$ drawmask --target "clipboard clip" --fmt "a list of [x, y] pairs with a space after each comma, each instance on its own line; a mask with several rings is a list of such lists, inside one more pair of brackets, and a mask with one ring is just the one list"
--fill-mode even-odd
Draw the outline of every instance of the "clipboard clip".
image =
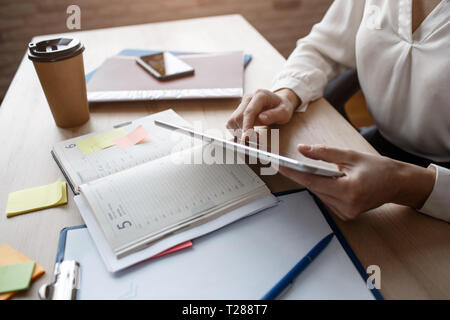
[[80, 270], [80, 265], [77, 261], [71, 260], [64, 261], [55, 263], [54, 278], [53, 282], [48, 284], [44, 284], [39, 290], [39, 295], [40, 299], [45, 300], [75, 300], [77, 296], [78, 288], [79, 290]]

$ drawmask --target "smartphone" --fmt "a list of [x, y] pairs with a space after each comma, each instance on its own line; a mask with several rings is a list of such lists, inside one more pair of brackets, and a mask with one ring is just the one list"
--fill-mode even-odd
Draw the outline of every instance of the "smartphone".
[[194, 68], [183, 61], [174, 55], [168, 52], [162, 52], [160, 53], [143, 56], [138, 57], [136, 60], [137, 64], [159, 80], [168, 80], [190, 75], [194, 75]]

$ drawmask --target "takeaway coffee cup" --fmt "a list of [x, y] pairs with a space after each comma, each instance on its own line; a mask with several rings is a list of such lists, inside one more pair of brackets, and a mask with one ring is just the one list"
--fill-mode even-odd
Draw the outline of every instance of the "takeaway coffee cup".
[[77, 38], [66, 37], [45, 40], [35, 43], [29, 43], [29, 48], [28, 57], [33, 63], [56, 124], [60, 127], [66, 128], [79, 126], [89, 120], [89, 109], [87, 99], [83, 60], [83, 55], [84, 47]]

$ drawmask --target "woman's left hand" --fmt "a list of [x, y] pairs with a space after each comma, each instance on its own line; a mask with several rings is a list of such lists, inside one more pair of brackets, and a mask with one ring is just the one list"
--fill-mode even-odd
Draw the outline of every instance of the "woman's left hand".
[[279, 172], [309, 189], [315, 194], [343, 220], [356, 218], [359, 214], [387, 203], [394, 203], [406, 205], [417, 209], [421, 208], [433, 189], [435, 178], [435, 171], [433, 167], [427, 169], [381, 156], [369, 154], [348, 150], [315, 145], [313, 146], [299, 145], [297, 150], [305, 156], [313, 159], [336, 163], [345, 176], [334, 178], [304, 173], [284, 167], [280, 167]]

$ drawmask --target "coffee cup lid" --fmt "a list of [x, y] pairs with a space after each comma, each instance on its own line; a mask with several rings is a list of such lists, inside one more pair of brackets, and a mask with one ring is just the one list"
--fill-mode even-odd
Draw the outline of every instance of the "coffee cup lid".
[[70, 58], [79, 54], [84, 51], [84, 47], [78, 39], [70, 37], [63, 37], [57, 38], [47, 39], [36, 43], [32, 42], [28, 45], [29, 50], [28, 54], [28, 58], [33, 61], [44, 62], [53, 62], [62, 60]]

